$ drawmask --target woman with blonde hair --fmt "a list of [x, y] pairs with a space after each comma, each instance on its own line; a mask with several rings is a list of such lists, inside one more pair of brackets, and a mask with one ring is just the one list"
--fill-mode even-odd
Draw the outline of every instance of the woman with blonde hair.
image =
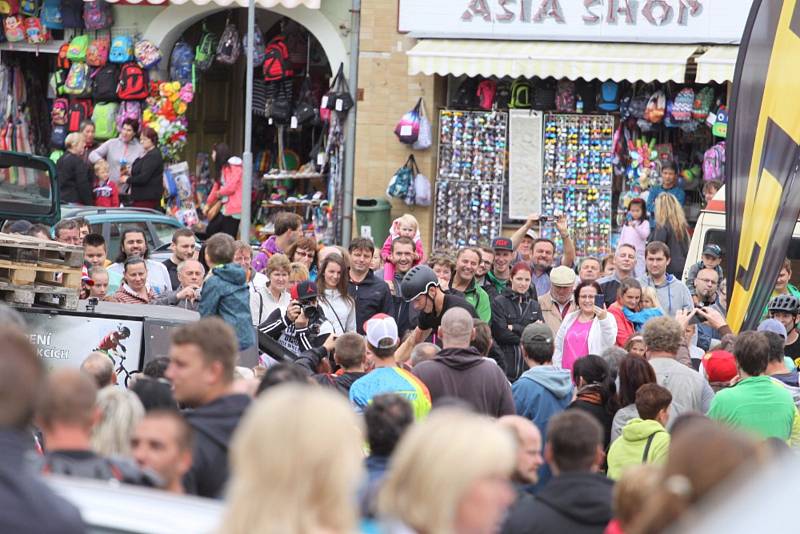
[[304, 281], [309, 280], [309, 272], [307, 267], [303, 264], [299, 262], [294, 262], [290, 264], [289, 277], [289, 286]]
[[102, 389], [97, 394], [96, 405], [100, 413], [100, 421], [92, 428], [91, 443], [92, 449], [97, 453], [104, 456], [131, 456], [130, 444], [133, 432], [137, 424], [145, 415], [144, 407], [136, 394], [131, 391], [118, 387], [110, 386]]
[[363, 434], [360, 421], [346, 400], [332, 390], [301, 385], [287, 384], [271, 389], [252, 404], [234, 435], [231, 448], [232, 477], [228, 489], [228, 504], [220, 531], [229, 534], [247, 534], [255, 532], [263, 534], [342, 534], [355, 532], [357, 527], [357, 506], [356, 493], [363, 476]]
[[642, 309], [661, 308], [661, 304], [657, 294], [657, 290], [654, 287], [646, 286], [642, 288], [642, 294], [640, 303]]
[[688, 226], [682, 206], [674, 196], [669, 194], [660, 194], [655, 201], [655, 218], [656, 224], [655, 229], [649, 240], [664, 242], [670, 249], [670, 261], [666, 272], [680, 279], [682, 277], [690, 242]]
[[390, 461], [388, 473], [378, 498], [378, 509], [390, 532], [453, 534], [461, 532], [488, 534], [496, 532], [507, 508], [514, 501], [514, 493], [509, 478], [514, 469], [516, 450], [513, 436], [489, 418], [452, 408], [442, 408], [409, 429], [396, 448]]

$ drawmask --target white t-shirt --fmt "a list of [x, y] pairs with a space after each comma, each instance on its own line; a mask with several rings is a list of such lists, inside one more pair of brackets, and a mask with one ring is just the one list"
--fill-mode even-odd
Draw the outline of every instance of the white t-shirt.
[[[157, 295], [163, 295], [165, 292], [173, 290], [169, 273], [164, 264], [153, 260], [145, 260], [148, 273], [147, 283]], [[124, 276], [124, 268], [123, 264], [117, 263], [113, 263], [107, 270]]]

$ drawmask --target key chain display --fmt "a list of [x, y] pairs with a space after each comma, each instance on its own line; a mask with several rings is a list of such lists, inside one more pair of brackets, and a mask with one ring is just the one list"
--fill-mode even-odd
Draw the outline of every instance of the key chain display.
[[542, 235], [556, 241], [560, 254], [564, 250], [552, 218], [565, 213], [576, 248], [584, 255], [600, 256], [611, 252], [610, 241], [612, 208], [613, 154], [613, 139], [614, 117], [607, 115], [578, 115], [546, 114], [545, 118], [544, 147], [544, 180], [542, 190], [542, 213], [551, 217], [551, 223], [544, 226]]
[[453, 110], [441, 110], [439, 120], [439, 139], [438, 172], [436, 183], [436, 205], [433, 244], [434, 249], [450, 250], [466, 246], [488, 246], [492, 238], [501, 234], [504, 191], [506, 176], [508, 114], [501, 112], [472, 112]]

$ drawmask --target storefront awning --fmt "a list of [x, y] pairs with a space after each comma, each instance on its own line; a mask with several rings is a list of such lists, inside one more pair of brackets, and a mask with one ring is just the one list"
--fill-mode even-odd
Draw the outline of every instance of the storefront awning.
[[550, 77], [575, 79], [579, 78], [621, 81], [684, 81], [687, 62], [697, 49], [697, 45], [666, 45], [570, 42], [495, 41], [481, 40], [429, 40], [422, 40], [407, 53], [409, 57], [409, 75], [426, 74], [513, 77]]
[[697, 83], [708, 83], [713, 81], [721, 83], [733, 80], [738, 51], [738, 46], [712, 46], [704, 53], [696, 58], [697, 68], [697, 72], [696, 79]]
[[[198, 5], [205, 5], [210, 3], [214, 3], [221, 6], [230, 6], [247, 7], [250, 0], [106, 0], [112, 3], [137, 4], [164, 5], [180, 5], [190, 3]], [[267, 9], [282, 6], [288, 8], [294, 8], [302, 6], [311, 9], [319, 9], [321, 0], [256, 0], [256, 6]]]

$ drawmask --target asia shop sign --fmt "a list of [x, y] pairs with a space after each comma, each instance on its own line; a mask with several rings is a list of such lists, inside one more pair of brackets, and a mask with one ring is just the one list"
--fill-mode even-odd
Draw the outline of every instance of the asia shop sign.
[[740, 42], [752, 0], [400, 0], [399, 31], [411, 33], [414, 37], [520, 40], [541, 40], [679, 43], [719, 43], [736, 44]]

